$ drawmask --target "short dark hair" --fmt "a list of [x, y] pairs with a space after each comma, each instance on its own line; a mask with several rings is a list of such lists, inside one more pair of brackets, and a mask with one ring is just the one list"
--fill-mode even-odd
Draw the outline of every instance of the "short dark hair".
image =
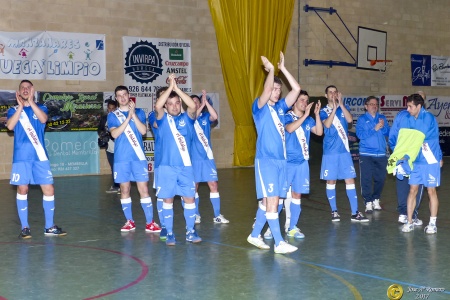
[[189, 96], [193, 99], [196, 98], [200, 99], [198, 100], [201, 101], [201, 97], [194, 94]]
[[301, 90], [299, 94], [299, 96], [304, 95], [309, 97], [309, 95], [307, 91], [305, 90]]
[[407, 103], [411, 102], [416, 106], [420, 104], [423, 108], [424, 104], [424, 100], [423, 97], [419, 94], [415, 93], [417, 94], [413, 94], [407, 97]]
[[117, 101], [110, 99], [108, 99], [107, 102], [106, 100], [107, 106], [111, 105], [115, 105], [113, 106], [118, 107], [118, 105]]
[[129, 92], [129, 91], [127, 87], [123, 85], [120, 85], [116, 87], [114, 92], [115, 94], [119, 91], [123, 91], [124, 89], [128, 94]]
[[28, 83], [33, 86], [33, 83], [29, 80], [22, 80], [19, 85], [19, 88], [21, 84], [24, 83]]
[[165, 91], [169, 88], [166, 86], [159, 88], [156, 92], [156, 98], [158, 99], [164, 91]]
[[282, 82], [280, 78], [276, 76], [274, 76], [274, 83], [276, 83], [282, 85]]
[[368, 105], [368, 104], [370, 101], [371, 100], [375, 99], [377, 102], [378, 104], [379, 100], [377, 97], [373, 96], [368, 96], [370, 97], [367, 97], [364, 103], [364, 105]]
[[327, 94], [329, 88], [335, 88], [337, 91], [337, 87], [334, 85], [331, 85], [327, 86], [325, 90], [325, 94]]

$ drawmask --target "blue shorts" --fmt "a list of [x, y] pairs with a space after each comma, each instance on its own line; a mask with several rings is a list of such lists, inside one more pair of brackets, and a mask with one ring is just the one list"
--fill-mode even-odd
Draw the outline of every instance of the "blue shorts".
[[434, 164], [413, 164], [413, 169], [411, 172], [409, 182], [410, 185], [417, 185], [422, 184], [426, 187], [436, 187], [440, 186], [440, 166], [439, 162]]
[[195, 197], [195, 184], [193, 170], [192, 166], [166, 166], [160, 165], [158, 168], [158, 175], [156, 178], [156, 197], [164, 199], [172, 198], [176, 195], [183, 197]]
[[132, 181], [137, 182], [149, 182], [148, 168], [148, 164], [146, 160], [141, 161], [116, 162], [114, 162], [114, 179], [115, 183], [123, 183]]
[[205, 182], [218, 181], [217, 170], [214, 159], [210, 160], [209, 159], [207, 160], [202, 160], [192, 161], [192, 165], [194, 172], [195, 183], [196, 182]]
[[277, 196], [281, 198], [286, 198], [288, 188], [287, 181], [286, 166], [287, 162], [285, 160], [265, 159], [255, 159], [255, 176], [256, 186], [257, 200], [266, 197], [272, 197]]
[[39, 185], [53, 184], [53, 178], [50, 165], [50, 161], [48, 160], [46, 161], [33, 161], [17, 162], [12, 164], [12, 169], [10, 179], [10, 185], [26, 185], [30, 184]]
[[293, 191], [300, 194], [309, 194], [310, 190], [310, 179], [309, 164], [306, 160], [299, 164], [287, 163], [287, 178], [288, 186], [290, 185]]
[[339, 154], [331, 154], [323, 155], [322, 160], [321, 168], [320, 179], [325, 180], [338, 180], [354, 178], [356, 177], [356, 174], [352, 158], [350, 153], [341, 153]]

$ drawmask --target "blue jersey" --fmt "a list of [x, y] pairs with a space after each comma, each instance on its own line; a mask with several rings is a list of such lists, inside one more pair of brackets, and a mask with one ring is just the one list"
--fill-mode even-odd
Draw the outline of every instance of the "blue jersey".
[[156, 125], [156, 115], [155, 111], [151, 111], [148, 116], [149, 127], [150, 127], [153, 133], [154, 141], [154, 166], [156, 169], [159, 165], [161, 160], [162, 153], [161, 144], [159, 140], [159, 134], [158, 127], [154, 125]]
[[[442, 154], [439, 143], [439, 131], [438, 124], [435, 117], [431, 113], [427, 111], [422, 107], [417, 117], [417, 118], [409, 114], [402, 118], [399, 124], [400, 128], [404, 128], [415, 129], [420, 131], [425, 134], [425, 138], [424, 143], [428, 143], [429, 148], [438, 162], [442, 159]], [[427, 160], [426, 160], [422, 149], [419, 153], [414, 163], [427, 164]]]
[[[286, 159], [284, 151], [285, 147], [285, 143], [284, 114], [290, 109], [285, 102], [285, 98], [281, 99], [272, 106], [271, 107], [268, 103], [261, 108], [258, 108], [258, 97], [253, 103], [252, 108], [252, 112], [257, 132], [256, 159], [269, 159], [284, 160]], [[278, 117], [280, 121], [280, 128], [277, 128], [271, 114], [272, 110]]]
[[[328, 128], [324, 126], [323, 153], [324, 155], [331, 154], [346, 153], [350, 153], [346, 149], [345, 145], [340, 137], [339, 132], [333, 124]], [[344, 131], [342, 134], [346, 134], [348, 142], [348, 124], [343, 113], [342, 108], [338, 107], [335, 115], [341, 123]], [[327, 106], [320, 110], [320, 117], [321, 121], [326, 120], [329, 116], [327, 110], [331, 111], [330, 107]], [[346, 110], [350, 110], [349, 106], [345, 105]]]
[[[196, 132], [194, 132], [193, 139], [192, 151], [190, 153], [193, 161], [202, 160], [209, 160], [207, 153], [202, 143], [199, 139]], [[211, 124], [214, 123], [210, 121], [210, 116], [209, 112], [201, 114], [197, 119], [197, 121], [203, 131], [204, 136], [207, 140], [209, 147], [211, 147], [211, 142], [210, 138], [211, 132]]]
[[[367, 111], [365, 114], [359, 117], [356, 126], [356, 136], [360, 139], [359, 146], [359, 151], [360, 155], [367, 156], [381, 157], [386, 156], [386, 139], [389, 135], [389, 126], [387, 120], [385, 116], [378, 113], [373, 117]], [[379, 123], [380, 119], [384, 119], [384, 127], [377, 131], [375, 130], [375, 126]]]
[[388, 143], [391, 150], [394, 151], [394, 149], [397, 143], [398, 134], [399, 134], [401, 120], [410, 113], [406, 110], [403, 110], [399, 112], [398, 112], [395, 118], [394, 119], [392, 127], [390, 129]]
[[[170, 127], [169, 122], [168, 114], [164, 112], [164, 116], [159, 120], [157, 120], [159, 139], [162, 153], [161, 158], [160, 165], [169, 166], [184, 166], [184, 163], [181, 154]], [[194, 130], [193, 125], [195, 120], [191, 119], [186, 112], [184, 112], [177, 116], [172, 116], [175, 126], [178, 131], [184, 138], [183, 149], [184, 153], [190, 153], [192, 145], [193, 132]]]
[[[138, 161], [140, 160], [130, 143], [127, 137], [124, 132], [115, 139], [114, 152], [114, 161], [115, 163], [119, 162]], [[133, 119], [130, 119], [129, 125], [135, 135], [140, 146], [142, 150], [144, 149], [143, 144], [143, 140], [142, 135], [139, 131]], [[120, 127], [121, 123], [116, 115], [112, 112], [108, 114], [107, 122], [110, 129]], [[135, 113], [139, 120], [144, 124], [146, 124], [146, 118], [145, 113], [142, 109], [136, 108]], [[118, 109], [126, 118], [129, 112]]]
[[[287, 159], [288, 163], [301, 164], [305, 159], [303, 152], [301, 149], [301, 145], [295, 131], [291, 133], [286, 131], [286, 141]], [[301, 126], [304, 132], [306, 140], [306, 144], [309, 146], [310, 137], [312, 128], [315, 127], [316, 123], [314, 119], [309, 116], [302, 122]], [[285, 124], [287, 125], [293, 122], [299, 118], [292, 112], [287, 113], [285, 117]]]
[[[14, 129], [14, 144], [13, 163], [17, 162], [28, 161], [39, 161], [39, 158], [35, 149], [29, 138], [26, 133], [22, 125], [18, 122]], [[39, 140], [45, 151], [46, 156], [48, 157], [47, 151], [45, 147], [44, 136], [45, 128], [46, 124], [41, 123], [36, 116], [30, 106], [27, 106], [22, 108], [27, 116], [38, 137]], [[11, 118], [17, 110], [17, 107], [11, 107], [7, 113], [7, 119]], [[46, 106], [40, 104], [36, 104], [40, 109], [48, 115], [48, 110]]]

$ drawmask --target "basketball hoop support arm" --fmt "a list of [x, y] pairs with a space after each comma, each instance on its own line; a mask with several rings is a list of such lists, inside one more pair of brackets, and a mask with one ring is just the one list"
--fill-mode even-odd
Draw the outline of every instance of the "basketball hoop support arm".
[[304, 5], [304, 12], [314, 11], [337, 40], [345, 50], [349, 54], [353, 61], [353, 63], [345, 62], [341, 61], [325, 60], [320, 60], [304, 59], [304, 66], [313, 65], [325, 65], [330, 67], [337, 66], [356, 67], [356, 60], [354, 57], [337, 36], [333, 31], [318, 13], [319, 12], [328, 12], [331, 16], [334, 12], [336, 14], [355, 42], [356, 44], [357, 42], [355, 38], [350, 31], [338, 13], [337, 10], [332, 7], [326, 8], [316, 7], [312, 7], [308, 5]]

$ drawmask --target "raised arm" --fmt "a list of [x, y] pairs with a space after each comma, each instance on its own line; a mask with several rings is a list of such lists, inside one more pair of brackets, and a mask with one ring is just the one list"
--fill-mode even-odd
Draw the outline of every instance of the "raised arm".
[[155, 104], [155, 109], [156, 119], [159, 120], [163, 118], [164, 114], [164, 106], [169, 97], [170, 94], [173, 90], [175, 83], [175, 79], [174, 81], [175, 76], [174, 74], [170, 74], [168, 80], [169, 78], [169, 86], [160, 96], [157, 100]]
[[207, 100], [206, 93], [206, 91], [204, 90], [202, 90], [202, 107], [204, 102], [204, 106], [206, 106], [208, 111], [210, 115], [210, 116], [209, 120], [212, 122], [216, 121], [218, 118], [217, 111], [211, 106]]
[[188, 95], [181, 90], [177, 85], [175, 81], [175, 79], [173, 79], [174, 85], [173, 92], [174, 90], [181, 99], [187, 106], [187, 111], [188, 115], [191, 119], [195, 120], [197, 115], [196, 114], [196, 105], [193, 99]]
[[314, 109], [316, 125], [310, 131], [319, 136], [322, 136], [323, 134], [323, 125], [320, 119], [320, 112], [321, 104], [320, 99], [316, 104]]
[[28, 99], [28, 103], [29, 103], [31, 108], [32, 108], [34, 113], [38, 119], [42, 124], [45, 124], [46, 123], [48, 119], [48, 115], [41, 109], [40, 110], [39, 106], [35, 103], [34, 98], [35, 91], [33, 86], [31, 86], [30, 90], [30, 94]]
[[347, 109], [344, 104], [342, 99], [342, 95], [339, 91], [338, 95], [337, 100], [338, 98], [338, 104], [341, 108], [344, 114], [345, 120], [346, 118], [347, 123], [351, 123], [353, 122], [353, 118], [351, 114]]
[[291, 88], [290, 92], [288, 93], [286, 97], [285, 96], [287, 106], [291, 107], [295, 102], [300, 92], [301, 88], [297, 81], [296, 80], [290, 73], [286, 68], [284, 62], [284, 55], [281, 51], [280, 54], [280, 60], [278, 64], [279, 69], [284, 75], [288, 81]]
[[268, 74], [265, 81], [264, 85], [264, 89], [258, 100], [258, 108], [262, 108], [265, 104], [266, 105], [270, 98], [274, 85], [274, 67], [270, 61], [265, 57], [261, 55], [261, 59], [264, 66], [264, 68]]

